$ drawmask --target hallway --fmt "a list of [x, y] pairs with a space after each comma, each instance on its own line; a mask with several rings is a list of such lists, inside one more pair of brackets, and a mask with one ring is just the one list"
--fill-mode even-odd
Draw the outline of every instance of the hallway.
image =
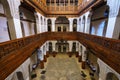
[[[45, 64], [45, 69], [41, 69], [37, 68], [35, 71], [36, 74], [37, 72], [37, 78], [32, 79], [35, 80], [83, 80], [83, 77], [81, 75], [81, 71], [83, 71], [87, 76], [86, 75], [86, 80], [90, 80], [90, 76], [87, 75], [89, 74], [88, 70], [82, 70], [80, 66], [81, 66], [81, 62], [80, 64], [75, 56], [73, 56], [70, 58], [69, 59], [68, 55], [64, 54], [57, 54], [57, 56], [55, 58], [51, 56], [49, 57], [47, 62]], [[42, 73], [44, 74], [41, 74]]]

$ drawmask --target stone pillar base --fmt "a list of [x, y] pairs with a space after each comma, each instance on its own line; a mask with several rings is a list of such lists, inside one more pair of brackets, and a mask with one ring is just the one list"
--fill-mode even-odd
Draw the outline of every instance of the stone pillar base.
[[54, 58], [55, 56], [56, 58], [56, 54], [58, 53], [54, 52], [52, 53]]
[[78, 58], [78, 62], [82, 62], [82, 56], [79, 56]]
[[76, 57], [79, 57], [79, 53], [76, 53]]
[[85, 69], [85, 63], [86, 65], [85, 61], [82, 61], [82, 67], [81, 65], [82, 69]]
[[44, 69], [44, 61], [40, 61], [40, 65], [39, 63], [40, 69]]
[[44, 62], [47, 62], [47, 58], [45, 54], [44, 57]]
[[72, 57], [72, 52], [68, 52], [69, 57]]
[[49, 52], [46, 52], [46, 57], [49, 57]]

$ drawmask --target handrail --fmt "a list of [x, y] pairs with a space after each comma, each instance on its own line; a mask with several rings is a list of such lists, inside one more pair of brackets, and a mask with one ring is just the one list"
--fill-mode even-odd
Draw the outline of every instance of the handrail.
[[[43, 33], [18, 39], [5, 42], [1, 43], [0, 44], [0, 73], [0, 78], [4, 79], [11, 73], [27, 59], [37, 47], [39, 47], [43, 44], [48, 40], [62, 40], [60, 39], [67, 40], [76, 40], [83, 44], [85, 46], [89, 49], [91, 49], [95, 51], [96, 52], [95, 55], [105, 62], [107, 64], [117, 71], [119, 74], [120, 72], [120, 68], [119, 70], [120, 64], [120, 40], [118, 40], [102, 37], [97, 36], [83, 33], [77, 32], [47, 32]], [[15, 66], [12, 66], [13, 65]]]

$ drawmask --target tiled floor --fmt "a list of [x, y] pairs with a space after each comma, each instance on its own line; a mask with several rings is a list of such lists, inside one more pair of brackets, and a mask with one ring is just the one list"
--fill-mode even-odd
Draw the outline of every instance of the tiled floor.
[[[79, 63], [77, 58], [76, 58], [74, 54], [70, 59], [67, 54], [57, 54], [57, 56], [55, 58], [51, 56], [47, 58], [47, 62], [45, 63], [45, 67], [44, 69], [40, 69], [39, 66], [35, 71], [36, 74], [37, 72], [37, 77], [32, 80], [91, 80], [89, 75], [89, 71], [87, 69], [83, 70], [81, 68], [81, 63]], [[82, 79], [84, 78], [81, 76], [81, 71], [82, 71], [87, 75], [86, 79]], [[45, 74], [41, 74], [42, 71], [46, 71], [47, 72], [42, 72]]]

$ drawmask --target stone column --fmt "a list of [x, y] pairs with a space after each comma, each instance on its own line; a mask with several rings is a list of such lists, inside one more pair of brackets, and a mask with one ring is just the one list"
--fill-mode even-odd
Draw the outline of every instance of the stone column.
[[49, 49], [49, 41], [47, 41], [46, 44], [46, 56], [49, 57], [49, 51], [48, 53]]
[[40, 19], [40, 15], [37, 11], [37, 13], [35, 13], [36, 21], [37, 30], [37, 34], [39, 34], [41, 30], [40, 29], [40, 24], [41, 26]]
[[79, 62], [83, 61], [82, 60], [82, 51], [81, 46], [82, 46], [79, 42], [79, 52], [78, 50], [79, 54]]
[[119, 12], [120, 2], [120, 0], [115, 0], [117, 1], [111, 0], [107, 0], [107, 5], [109, 5], [110, 9], [108, 21], [108, 24], [106, 33], [106, 37], [112, 38], [113, 36], [115, 25], [117, 16]]
[[80, 32], [83, 32], [83, 26], [82, 22], [83, 20], [83, 16], [79, 17], [81, 18], [80, 27]]
[[74, 42], [70, 41], [69, 42], [69, 52], [72, 52], [72, 43]]
[[42, 31], [42, 23], [41, 25], [42, 21], [41, 18], [41, 14], [39, 14], [39, 18], [40, 28], [40, 34]]
[[55, 49], [55, 41], [52, 41], [53, 52], [57, 51]]
[[52, 24], [52, 32], [55, 32], [55, 22], [56, 18], [51, 18]]
[[43, 56], [42, 47], [40, 50], [40, 48], [36, 51], [38, 51], [37, 55], [38, 53], [38, 58], [40, 62], [40, 63], [39, 65], [42, 70], [44, 67], [44, 63]]
[[85, 65], [86, 57], [86, 48], [82, 46], [83, 47], [82, 50], [82, 69], [85, 69]]
[[69, 18], [68, 21], [69, 19], [69, 31], [72, 32], [73, 30], [73, 18]]
[[47, 41], [46, 44], [46, 51], [49, 51], [49, 41]]
[[47, 23], [48, 19], [47, 17], [46, 19], [46, 30], [44, 31], [48, 32], [48, 23], [47, 25], [48, 21]]
[[76, 52], [76, 57], [80, 58], [79, 57], [79, 43], [80, 42], [76, 41], [76, 50], [77, 54]]
[[80, 27], [79, 18], [77, 18], [77, 32], [79, 32]]
[[19, 9], [20, 4], [20, 0], [1, 0], [2, 3], [5, 9], [5, 12], [7, 13], [5, 13], [7, 17], [8, 23], [9, 28], [10, 32], [11, 39], [21, 38], [22, 36], [22, 31], [20, 22]]
[[46, 44], [44, 44], [43, 49], [44, 58], [44, 62], [47, 62], [46, 50]]
[[90, 13], [88, 11], [85, 15], [85, 33], [89, 33], [90, 26], [88, 26], [88, 17]]
[[42, 20], [42, 23], [41, 27], [42, 25], [41, 30], [43, 31], [41, 31], [43, 34], [44, 30], [44, 26], [45, 28], [44, 23], [44, 16]]
[[46, 22], [45, 16], [43, 22], [44, 22], [43, 25], [43, 32], [45, 32], [46, 26], [45, 22]]

